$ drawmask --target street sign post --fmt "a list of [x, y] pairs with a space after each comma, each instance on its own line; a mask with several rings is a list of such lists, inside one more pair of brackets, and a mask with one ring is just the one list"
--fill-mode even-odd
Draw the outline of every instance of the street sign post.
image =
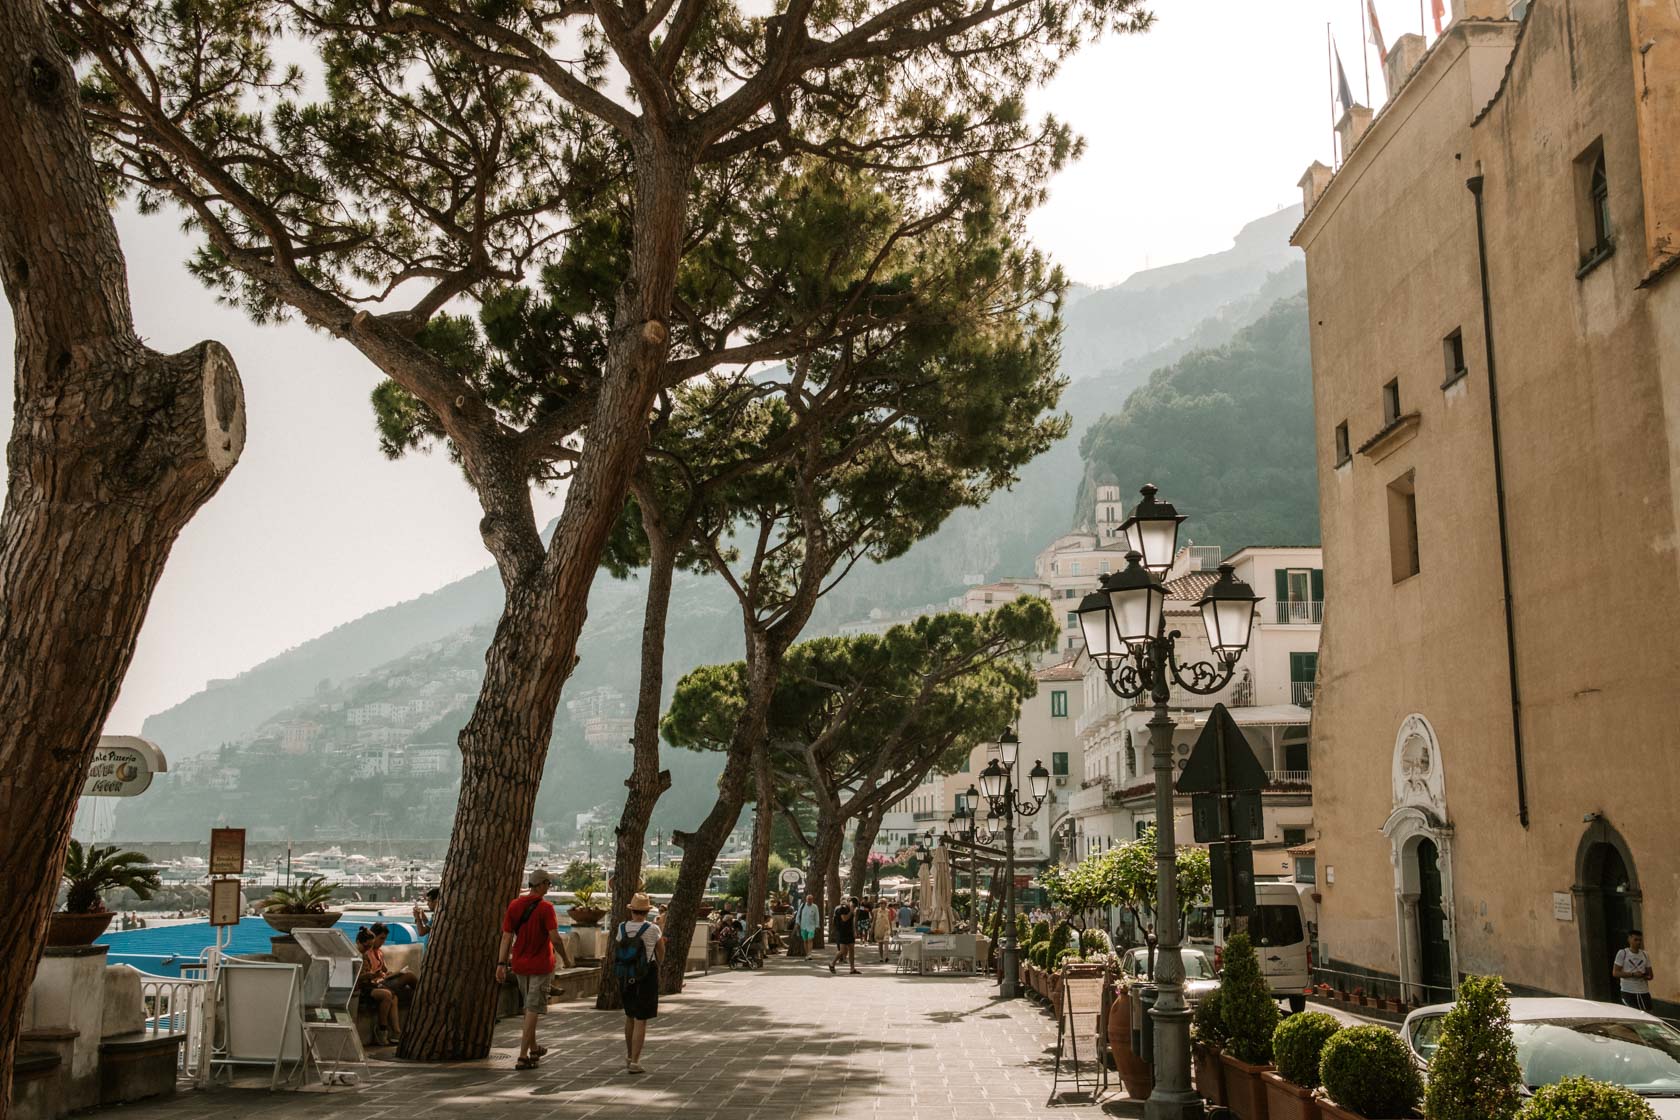
[[1191, 795], [1194, 838], [1209, 845], [1215, 911], [1234, 919], [1251, 915], [1255, 905], [1252, 841], [1265, 837], [1261, 793], [1269, 778], [1224, 704], [1215, 704], [1177, 782], [1177, 792]]

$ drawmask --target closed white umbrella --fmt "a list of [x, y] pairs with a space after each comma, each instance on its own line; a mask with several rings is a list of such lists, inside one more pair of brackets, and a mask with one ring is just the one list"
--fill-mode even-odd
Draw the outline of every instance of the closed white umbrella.
[[917, 889], [915, 901], [918, 911], [918, 925], [928, 924], [932, 899], [932, 864], [931, 859], [922, 862], [918, 872]]
[[948, 848], [940, 846], [932, 854], [931, 881], [924, 920], [934, 932], [949, 932], [955, 929], [956, 919], [953, 908], [953, 882]]

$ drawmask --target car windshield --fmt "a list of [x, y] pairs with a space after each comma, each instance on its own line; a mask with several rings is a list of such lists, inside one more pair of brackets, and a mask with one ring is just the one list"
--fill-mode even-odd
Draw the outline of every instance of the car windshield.
[[1579, 1075], [1618, 1084], [1649, 1095], [1680, 1095], [1680, 1034], [1662, 1022], [1620, 1019], [1573, 1019], [1514, 1022], [1512, 1028], [1525, 1083], [1532, 1089], [1555, 1082], [1566, 1076]]
[[[1186, 980], [1206, 980], [1215, 978], [1215, 974], [1205, 954], [1195, 950], [1181, 950]], [[1146, 978], [1149, 970], [1149, 956], [1147, 950], [1134, 950], [1127, 960], [1127, 972], [1134, 978]]]

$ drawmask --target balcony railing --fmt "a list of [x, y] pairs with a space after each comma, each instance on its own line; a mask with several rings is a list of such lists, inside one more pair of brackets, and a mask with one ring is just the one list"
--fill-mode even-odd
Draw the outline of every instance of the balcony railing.
[[1292, 703], [1298, 706], [1308, 708], [1312, 707], [1314, 701], [1316, 686], [1316, 682], [1291, 682], [1291, 693]]
[[1322, 623], [1323, 602], [1304, 600], [1279, 600], [1274, 603], [1274, 623], [1282, 625], [1316, 625]]
[[1268, 772], [1268, 779], [1271, 784], [1311, 784], [1311, 770], [1274, 770]]

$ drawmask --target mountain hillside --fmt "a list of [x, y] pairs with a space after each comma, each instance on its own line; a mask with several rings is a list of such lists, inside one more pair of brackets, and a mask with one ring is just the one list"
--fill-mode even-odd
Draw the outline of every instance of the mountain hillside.
[[1080, 442], [1086, 468], [1080, 492], [1084, 500], [1097, 478], [1114, 477], [1128, 493], [1151, 481], [1190, 519], [1183, 528], [1187, 538], [1231, 550], [1250, 544], [1317, 544], [1319, 540], [1310, 363], [1305, 295], [1299, 294], [1280, 301], [1222, 347], [1194, 351], [1152, 375], [1147, 385], [1132, 393], [1122, 409], [1091, 426]]

